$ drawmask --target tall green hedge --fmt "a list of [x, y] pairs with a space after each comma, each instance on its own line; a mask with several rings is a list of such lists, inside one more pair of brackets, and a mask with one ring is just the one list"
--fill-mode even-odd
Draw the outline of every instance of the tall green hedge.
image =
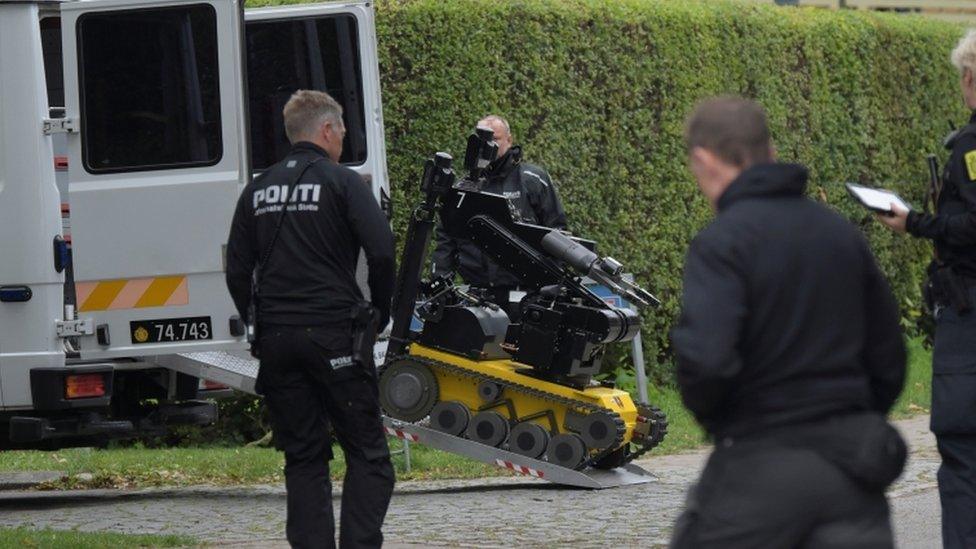
[[929, 252], [927, 244], [890, 234], [847, 197], [840, 182], [855, 181], [893, 187], [920, 206], [926, 179], [925, 154], [937, 153], [949, 119], [961, 124], [966, 120], [948, 53], [961, 35], [959, 27], [916, 17], [776, 7], [747, 2], [638, 0], [519, 0], [510, 2], [466, 0], [386, 0], [377, 5], [378, 37], [390, 174], [398, 207], [395, 225], [402, 232], [409, 206], [414, 202], [422, 160], [437, 149], [462, 154], [465, 139], [478, 117], [493, 111], [507, 116], [530, 161], [546, 166], [558, 183], [574, 232], [596, 239], [602, 250], [622, 261], [649, 289], [664, 298], [664, 307], [645, 315], [645, 353], [667, 364], [667, 334], [678, 312], [683, 255], [691, 237], [711, 218], [687, 168], [681, 136], [685, 117], [700, 98], [733, 92], [758, 99], [767, 109], [779, 158], [811, 167], [811, 195], [835, 207], [864, 229], [909, 318], [918, 308], [918, 287]]
[[[644, 343], [647, 356], [668, 364], [667, 334], [678, 312], [683, 255], [690, 239], [711, 217], [687, 169], [681, 137], [684, 119], [699, 99], [719, 94], [741, 94], [758, 99], [767, 109], [780, 159], [804, 163], [811, 168], [810, 194], [841, 211], [865, 231], [902, 304], [907, 324], [918, 311], [918, 286], [930, 250], [926, 243], [891, 235], [846, 196], [840, 182], [853, 181], [891, 186], [920, 206], [927, 174], [924, 155], [937, 152], [949, 119], [962, 124], [966, 118], [948, 53], [962, 33], [959, 27], [912, 16], [777, 7], [744, 1], [610, 0], [378, 0], [376, 14], [389, 168], [396, 208], [395, 226], [402, 236], [408, 213], [417, 198], [417, 184], [424, 159], [439, 149], [462, 155], [466, 136], [481, 116], [492, 111], [508, 117], [529, 161], [545, 166], [557, 181], [574, 232], [597, 240], [602, 251], [622, 261], [646, 287], [664, 299], [664, 306], [645, 315]], [[290, 0], [257, 0], [263, 4]]]

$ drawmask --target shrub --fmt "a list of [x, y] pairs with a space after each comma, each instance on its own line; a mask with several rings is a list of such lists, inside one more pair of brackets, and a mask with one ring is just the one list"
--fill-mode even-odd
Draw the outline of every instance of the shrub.
[[[891, 234], [848, 198], [841, 183], [851, 181], [893, 188], [920, 208], [927, 178], [925, 156], [934, 152], [945, 158], [940, 144], [949, 120], [961, 125], [966, 117], [948, 55], [962, 31], [957, 26], [916, 16], [773, 6], [748, 1], [590, 0], [377, 0], [376, 15], [389, 170], [395, 204], [395, 230], [402, 240], [424, 159], [441, 149], [459, 156], [475, 121], [490, 111], [508, 117], [529, 161], [546, 167], [557, 182], [574, 232], [599, 241], [601, 251], [620, 259], [642, 284], [665, 300], [661, 308], [645, 314], [644, 348], [649, 363], [669, 364], [668, 332], [678, 313], [683, 255], [691, 238], [711, 217], [687, 170], [681, 136], [684, 120], [698, 100], [719, 94], [739, 94], [755, 98], [766, 107], [780, 159], [805, 164], [811, 171], [810, 195], [843, 213], [864, 231], [901, 304], [906, 327], [913, 332], [920, 313], [918, 288], [931, 251], [928, 243]], [[302, 0], [249, 0], [249, 6], [294, 3]]]
[[649, 363], [669, 364], [668, 332], [678, 313], [683, 256], [690, 239], [711, 217], [686, 168], [682, 137], [683, 121], [698, 100], [718, 94], [741, 94], [758, 99], [766, 107], [780, 159], [807, 164], [811, 173], [809, 195], [837, 209], [863, 229], [902, 306], [908, 328], [913, 326], [919, 310], [918, 288], [930, 251], [927, 243], [890, 234], [848, 198], [841, 183], [849, 181], [892, 187], [920, 208], [927, 178], [925, 154], [940, 153], [948, 121], [965, 122], [949, 52], [961, 33], [959, 27], [914, 16], [788, 8], [733, 1], [679, 2], [660, 0], [521, 0], [504, 3], [469, 0], [383, 0], [377, 4], [377, 28], [390, 176], [396, 205], [395, 227], [403, 235], [408, 212], [418, 198], [416, 186], [424, 159], [439, 149], [460, 155], [475, 120], [492, 111], [508, 117], [529, 161], [545, 166], [557, 180], [574, 232], [599, 241], [600, 249], [622, 261], [648, 289], [662, 297], [665, 305], [645, 315], [644, 344]]

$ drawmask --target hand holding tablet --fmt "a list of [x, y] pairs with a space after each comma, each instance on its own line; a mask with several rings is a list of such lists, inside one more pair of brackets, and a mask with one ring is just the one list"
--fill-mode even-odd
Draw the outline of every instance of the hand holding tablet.
[[851, 183], [846, 183], [845, 185], [849, 193], [860, 203], [866, 208], [872, 211], [888, 215], [893, 215], [892, 204], [901, 210], [910, 211], [911, 207], [894, 192], [883, 189], [877, 189]]

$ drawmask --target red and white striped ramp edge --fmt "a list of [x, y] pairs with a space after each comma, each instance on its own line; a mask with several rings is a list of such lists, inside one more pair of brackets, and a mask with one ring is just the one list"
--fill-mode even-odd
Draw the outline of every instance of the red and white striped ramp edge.
[[387, 434], [409, 441], [413, 442], [417, 442], [419, 439], [419, 437], [411, 433], [401, 430], [389, 427], [384, 427]]
[[543, 472], [500, 459], [496, 459], [495, 461], [498, 466], [503, 467], [524, 475], [532, 476], [538, 478], [543, 478], [544, 474]]

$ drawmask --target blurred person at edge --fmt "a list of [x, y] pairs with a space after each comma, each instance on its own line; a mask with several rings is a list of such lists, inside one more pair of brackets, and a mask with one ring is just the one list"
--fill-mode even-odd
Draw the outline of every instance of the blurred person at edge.
[[[905, 210], [892, 205], [892, 215], [877, 215], [883, 224], [896, 232], [932, 240], [935, 252], [924, 287], [925, 301], [935, 320], [931, 418], [930, 430], [935, 434], [942, 463], [937, 475], [942, 512], [942, 539], [945, 548], [976, 548], [976, 310], [976, 159], [976, 112], [973, 112], [967, 125], [947, 138], [944, 145], [950, 152], [949, 159], [933, 195], [934, 214]], [[961, 95], [968, 109], [976, 111], [976, 30], [969, 30], [951, 54], [951, 61], [959, 71]]]

